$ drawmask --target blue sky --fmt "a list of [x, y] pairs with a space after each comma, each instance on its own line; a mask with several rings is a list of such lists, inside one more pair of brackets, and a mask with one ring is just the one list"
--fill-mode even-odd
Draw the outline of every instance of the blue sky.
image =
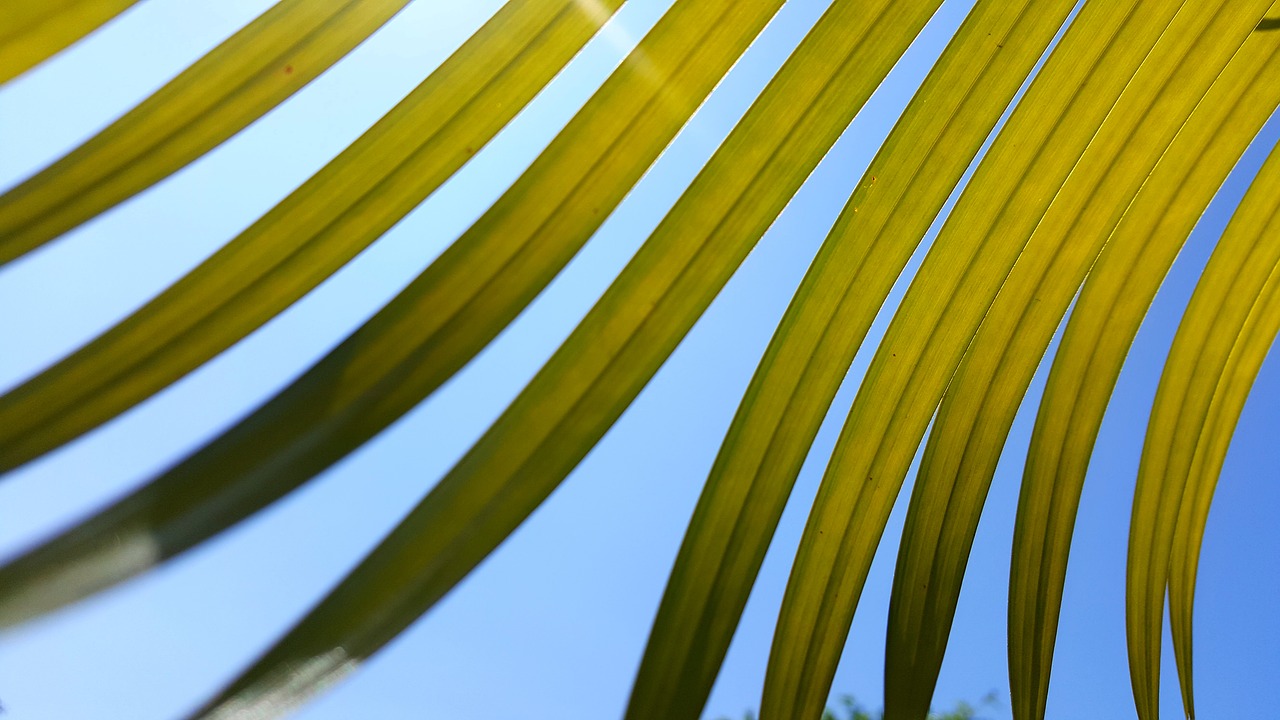
[[[592, 718], [620, 716], [673, 558], [722, 434], [794, 286], [876, 146], [970, 3], [949, 1], [650, 386], [547, 504], [437, 608], [347, 681], [298, 714], [299, 718]], [[564, 338], [677, 196], [826, 3], [798, 0], [784, 9], [645, 179], [559, 279], [478, 360], [400, 423], [292, 496], [166, 569], [0, 638], [0, 700], [12, 718], [171, 718], [193, 707], [267, 646], [368, 550], [468, 447]], [[9, 387], [107, 327], [205, 257], [308, 177], [413, 87], [498, 5], [477, 0], [467, 3], [416, 3], [344, 62], [252, 128], [163, 184], [0, 272], [0, 388]], [[269, 397], [387, 300], [469, 224], [527, 164], [671, 0], [630, 0], [622, 14], [544, 94], [452, 181], [363, 255], [302, 302], [207, 366], [117, 421], [0, 482], [0, 555], [8, 555], [142, 482]], [[1280, 131], [1274, 118], [1209, 210], [1175, 267], [1136, 343], [1102, 431], [1080, 509], [1049, 704], [1049, 718], [1132, 717], [1123, 626], [1123, 576], [1129, 505], [1147, 411], [1178, 316], [1231, 209]], [[1280, 364], [1273, 355], [1264, 366], [1227, 459], [1207, 534], [1197, 604], [1197, 695], [1202, 717], [1261, 716], [1276, 710], [1270, 687], [1280, 674], [1280, 620], [1275, 616], [1280, 498]], [[80, 46], [0, 89], [0, 187], [8, 186], [86, 137], [270, 4], [265, 0], [207, 3], [148, 0]], [[985, 715], [1008, 718], [1004, 639], [1005, 585], [1020, 471], [1044, 367], [993, 482], [936, 699], [939, 707], [995, 691], [1006, 701]], [[860, 353], [803, 471], [705, 715], [733, 717], [757, 705], [774, 620], [810, 500], [870, 352]], [[885, 533], [834, 687], [874, 705], [880, 700], [885, 616], [904, 499]], [[1166, 657], [1164, 714], [1180, 715], [1171, 657]]]

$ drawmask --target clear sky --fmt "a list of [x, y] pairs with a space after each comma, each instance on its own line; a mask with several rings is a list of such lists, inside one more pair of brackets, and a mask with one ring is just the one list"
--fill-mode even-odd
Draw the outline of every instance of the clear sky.
[[[799, 278], [857, 177], [970, 3], [950, 0], [646, 391], [547, 504], [438, 607], [352, 677], [298, 714], [299, 718], [619, 718], [681, 535], [737, 401]], [[281, 503], [161, 571], [0, 638], [0, 701], [14, 720], [108, 718], [163, 720], [190, 710], [266, 647], [357, 561], [477, 438], [585, 313], [824, 7], [820, 0], [795, 0], [784, 9], [645, 179], [553, 286], [465, 371], [389, 431]], [[389, 109], [493, 11], [497, 0], [417, 2], [332, 71], [235, 139], [159, 186], [0, 272], [0, 389], [9, 387], [113, 324], [266, 211]], [[518, 174], [671, 1], [629, 0], [622, 14], [546, 92], [451, 182], [352, 264], [265, 328], [137, 410], [0, 482], [0, 556], [4, 557], [142, 482], [269, 397], [393, 295], [469, 224]], [[1274, 117], [1211, 208], [1180, 258], [1138, 339], [1102, 430], [1079, 514], [1048, 711], [1050, 719], [1133, 717], [1123, 630], [1123, 576], [1130, 502], [1147, 410], [1178, 318], [1218, 232], [1280, 130]], [[1280, 668], [1279, 578], [1280, 364], [1274, 354], [1264, 366], [1232, 445], [1207, 530], [1197, 604], [1197, 699], [1204, 718], [1271, 716]], [[147, 0], [91, 39], [0, 90], [0, 187], [7, 187], [84, 139], [269, 5], [268, 0], [205, 3]], [[977, 540], [936, 698], [939, 708], [995, 690], [1002, 702], [984, 715], [1006, 719], [1005, 608], [1009, 552], [1020, 471], [1044, 372], [1043, 366], [998, 471]], [[706, 712], [710, 719], [755, 708], [787, 571], [827, 456], [888, 313], [883, 313], [834, 405], [799, 481]], [[863, 597], [834, 689], [877, 706], [881, 691], [885, 616], [904, 501], [899, 504]], [[1164, 714], [1180, 716], [1172, 659], [1166, 642]]]

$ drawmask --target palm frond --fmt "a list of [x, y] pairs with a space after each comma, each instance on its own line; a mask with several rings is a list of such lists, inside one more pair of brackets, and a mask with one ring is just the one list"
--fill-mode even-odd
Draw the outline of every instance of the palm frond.
[[[1071, 540], [1089, 459], [1121, 367], [1164, 276], [1218, 187], [1280, 101], [1280, 4], [1267, 0], [976, 0], [848, 199], [777, 327], [720, 448], [672, 570], [630, 698], [627, 718], [697, 718], [704, 709], [797, 477], [844, 377], [897, 279], [954, 191], [960, 193], [878, 345], [825, 472], [787, 584], [764, 685], [763, 718], [821, 717], [880, 538], [931, 422], [897, 557], [887, 637], [885, 718], [923, 720], [928, 714], [984, 503], [1016, 414], [1057, 329], [1064, 325], [1028, 451], [1017, 512], [1009, 590], [1009, 662], [1014, 718], [1043, 720]], [[355, 451], [441, 388], [514, 322], [611, 216], [779, 11], [782, 1], [677, 0], [512, 186], [394, 299], [298, 378], [244, 418], [110, 507], [0, 566], [0, 627], [17, 626], [161, 565], [259, 512]], [[386, 538], [290, 632], [192, 717], [277, 717], [353, 670], [432, 608], [514, 532], [563, 482], [651, 381], [942, 4], [942, 0], [833, 0], [595, 306], [502, 415]], [[0, 397], [0, 474], [20, 468], [129, 411], [239, 342], [329, 278], [436, 192], [561, 74], [625, 0], [510, 0], [454, 54], [340, 155], [195, 269], [102, 335]], [[1280, 325], [1279, 161], [1273, 153], [1228, 227], [1193, 296], [1163, 372], [1139, 469], [1129, 545], [1127, 642], [1139, 720], [1157, 720], [1163, 603], [1167, 589], [1184, 707], [1193, 715], [1191, 624], [1199, 551], [1218, 475], [1246, 398]], [[173, 175], [284, 102], [400, 13], [409, 0], [282, 0], [104, 130], [0, 197], [0, 264], [18, 259]], [[0, 84], [15, 78], [129, 7], [127, 0], [19, 1], [0, 29]]]
[[1084, 282], [1054, 357], [1027, 456], [1016, 526], [1010, 585], [1010, 666], [1014, 697], [1027, 717], [1042, 717], [1074, 520], [1091, 452], [1122, 365], [1145, 314], [1180, 248], [1230, 169], [1280, 101], [1275, 84], [1280, 67], [1280, 47], [1264, 34], [1252, 33], [1188, 118], [1115, 228]]
[[978, 6], [954, 38], [869, 167], [815, 259], [764, 356], [717, 458], [679, 554], [638, 676], [629, 712], [636, 718], [695, 716], [706, 700], [805, 455], [845, 373], [885, 297], [946, 198], [1074, 3], [1024, 5], [1021, 13], [995, 2]]
[[0, 31], [0, 84], [18, 76], [67, 47], [135, 4], [136, 0], [14, 0], [5, 6], [5, 24]]
[[[318, 285], [408, 214], [479, 150], [579, 51], [607, 17], [583, 12], [570, 0], [520, 0], [503, 8], [454, 55], [362, 137], [258, 221], [138, 311], [73, 354], [0, 398], [0, 471], [15, 468], [127, 411], [248, 335]], [[169, 107], [166, 96], [186, 91], [205, 103], [208, 80], [195, 71], [205, 64], [220, 70], [229, 64], [216, 51], [120, 121], [36, 177], [0, 197], [0, 216], [8, 207], [21, 217], [30, 206], [39, 209], [38, 188], [54, 188], [72, 199], [84, 196], [59, 184], [63, 172], [74, 177], [76, 166], [94, 170], [94, 149], [131, 171], [152, 162], [129, 147], [132, 136], [154, 143], [155, 106]], [[87, 181], [87, 185], [118, 189], [123, 181], [109, 170]], [[294, 20], [269, 13], [254, 23], [295, 28]], [[201, 122], [210, 122], [206, 107], [182, 108]], [[268, 33], [251, 26], [240, 33], [255, 40]], [[243, 125], [215, 124], [227, 136]], [[227, 113], [228, 102], [208, 106]], [[187, 119], [174, 123], [190, 132]], [[233, 38], [219, 50], [238, 45]]]
[[[1258, 175], [1206, 267], [1175, 337], [1154, 403], [1138, 475], [1130, 532], [1127, 611], [1131, 671], [1140, 712], [1144, 701], [1152, 706], [1156, 703], [1165, 591], [1168, 587], [1177, 633], [1178, 664], [1183, 678], [1183, 694], [1188, 715], [1193, 717], [1190, 650], [1194, 565], [1218, 470], [1247, 392], [1276, 333], [1275, 286], [1280, 265], [1280, 244], [1275, 241], [1280, 208], [1276, 193], [1280, 177], [1280, 155], [1273, 153]], [[1170, 565], [1177, 546], [1178, 562]]]
[[[1079, 286], [1140, 189], [1158, 193], [1162, 177], [1151, 173], [1205, 93], [1252, 30], [1267, 2], [1248, 7], [1238, 4], [1209, 12], [1179, 12], [1126, 87], [1034, 230], [974, 336], [938, 410], [916, 481], [899, 554], [890, 609], [887, 672], [904, 683], [887, 687], [886, 710], [932, 696], [980, 512], [1010, 426], [1040, 360]], [[1019, 672], [1017, 656], [1011, 656], [1011, 672]]]

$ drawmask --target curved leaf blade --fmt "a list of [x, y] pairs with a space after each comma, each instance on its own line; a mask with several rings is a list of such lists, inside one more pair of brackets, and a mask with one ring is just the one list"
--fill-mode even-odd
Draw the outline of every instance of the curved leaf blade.
[[[1243, 328], [1280, 265], [1280, 243], [1274, 242], [1280, 222], [1280, 205], [1275, 202], [1280, 185], [1280, 154], [1273, 153], [1254, 183], [1203, 272], [1174, 339], [1154, 401], [1138, 472], [1130, 534], [1126, 603], [1126, 625], [1135, 695], [1149, 703], [1148, 714], [1139, 716], [1154, 718], [1158, 694], [1159, 664], [1165, 591], [1170, 582], [1170, 563], [1179, 515], [1186, 512], [1185, 541], [1198, 546], [1197, 515], [1206, 514], [1217, 472], [1195, 467], [1200, 440], [1226, 445], [1221, 431], [1229, 432], [1235, 425], [1219, 426], [1217, 438], [1204, 437], [1206, 420], [1213, 411], [1215, 396]], [[1185, 573], [1179, 580], [1182, 637], [1180, 647], [1189, 652], [1189, 615], [1193, 585], [1184, 584]], [[1181, 667], [1186, 683], [1190, 681], [1190, 657], [1184, 657]], [[1244, 395], [1237, 390], [1232, 396], [1243, 404]]]
[[409, 3], [405, 0], [282, 0], [214, 49], [115, 122], [59, 160], [0, 196], [0, 266], [25, 254], [169, 176], [234, 135], [306, 85], [357, 46]]
[[[777, 5], [750, 4], [740, 8], [727, 0], [686, 0], [672, 8], [521, 178], [458, 240], [380, 312], [291, 385], [224, 434], [158, 478], [90, 520], [0, 569], [0, 626], [17, 623], [137, 574], [221, 531], [277, 499], [351, 452], [428, 396], [494, 338], [566, 264], [636, 182], [777, 9]], [[90, 557], [97, 572], [82, 572]]]
[[[1233, 432], [1254, 381], [1280, 329], [1280, 266], [1276, 267], [1262, 289], [1229, 357], [1199, 440], [1192, 472], [1176, 525], [1171, 561], [1169, 586], [1171, 627], [1184, 705], [1189, 718], [1194, 719], [1192, 656], [1192, 624], [1197, 565], [1212, 498]], [[1274, 219], [1269, 232], [1280, 231]]]
[[978, 522], [1010, 426], [1047, 346], [1091, 265], [1141, 187], [1164, 179], [1150, 177], [1153, 169], [1193, 110], [1273, 0], [1183, 6], [1121, 95], [1035, 229], [984, 318], [940, 405], [914, 487], [899, 550], [890, 603], [886, 666], [886, 710], [908, 718], [924, 719], [937, 681]]
[[131, 7], [138, 0], [12, 0], [5, 6], [6, 24], [0, 31], [0, 85], [11, 80], [75, 42]]
[[[580, 325], [489, 431], [360, 566], [272, 650], [201, 712], [199, 717], [222, 718], [307, 692], [312, 683], [326, 681], [355, 666], [425, 612], [503, 541], [558, 485], [618, 417], [679, 342], [937, 7], [935, 1], [908, 3], [877, 0], [870, 13], [865, 3], [840, 1], [829, 8], [630, 263]], [[306, 683], [295, 681], [304, 668]]]
[[1109, 399], [1129, 347], [1163, 278], [1193, 226], [1234, 163], [1280, 101], [1280, 45], [1256, 33], [1249, 38], [1200, 103], [1131, 206], [1090, 271], [1066, 327], [1047, 380], [1028, 451], [1015, 525], [1009, 592], [1009, 661], [1014, 718], [1038, 720], [1044, 715], [1063, 588], [1076, 513], [1091, 452]]
[[[8, 471], [95, 428], [140, 403], [248, 335], [319, 284], [418, 206], [487, 142], [579, 51], [607, 17], [582, 11], [573, 0], [515, 0], [504, 7], [435, 72], [351, 146], [240, 235], [138, 311], [60, 362], [0, 398], [0, 472]], [[622, 0], [611, 0], [600, 9], [615, 9]]]
[[[867, 372], [833, 454], [802, 538], [781, 610], [766, 677], [762, 718], [795, 718], [820, 716], [879, 539], [914, 452], [951, 374], [1027, 238], [1112, 106], [1181, 3], [1143, 1], [1135, 3], [1086, 3], [996, 139], [956, 205], [907, 292]], [[891, 716], [902, 709], [886, 707]]]
[[797, 474], [829, 404], [885, 296], [973, 156], [1073, 6], [1072, 0], [1017, 5], [981, 0], [957, 33], [865, 173], [810, 267], [763, 358], [724, 441], [689, 526], [657, 616], [629, 704], [628, 718], [695, 717], [706, 701]]

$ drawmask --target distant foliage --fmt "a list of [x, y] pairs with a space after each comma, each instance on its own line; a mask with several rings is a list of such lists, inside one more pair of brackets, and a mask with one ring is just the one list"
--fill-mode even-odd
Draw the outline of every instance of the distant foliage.
[[[964, 701], [958, 701], [952, 711], [930, 712], [927, 720], [985, 720], [978, 713], [979, 709], [993, 707], [999, 702], [996, 692], [992, 691], [985, 695], [976, 706]], [[827, 708], [821, 720], [884, 720], [884, 710], [870, 711], [858, 702], [853, 695], [847, 694], [840, 697], [841, 712]], [[744, 713], [743, 720], [757, 720], [756, 714], [750, 710]], [[724, 715], [716, 720], [732, 720]]]

